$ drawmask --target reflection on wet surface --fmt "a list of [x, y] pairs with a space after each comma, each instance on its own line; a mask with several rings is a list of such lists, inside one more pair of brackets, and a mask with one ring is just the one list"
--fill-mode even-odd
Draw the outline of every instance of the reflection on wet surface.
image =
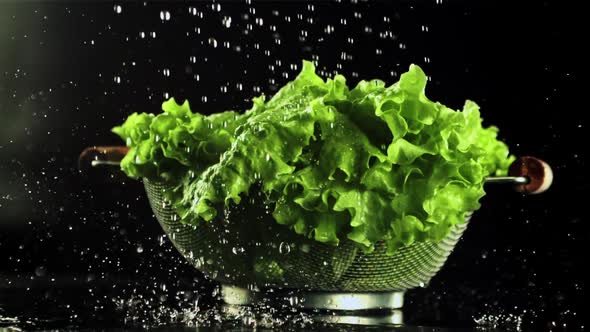
[[[320, 317], [334, 319], [337, 312], [317, 311], [298, 311], [287, 305], [283, 307], [264, 306], [246, 307], [223, 305], [217, 287], [204, 287], [197, 281], [166, 286], [143, 283], [133, 280], [123, 280], [113, 277], [107, 280], [91, 280], [87, 277], [53, 276], [19, 278], [3, 276], [2, 281], [7, 287], [0, 288], [0, 327], [26, 329], [140, 329], [145, 328], [206, 331], [213, 330], [227, 330], [246, 331], [254, 329], [360, 331], [368, 331], [391, 327], [393, 331], [488, 331], [532, 331], [539, 328], [537, 314], [542, 314], [541, 308], [509, 312], [497, 308], [482, 306], [477, 311], [469, 301], [456, 298], [465, 290], [450, 289], [445, 292], [446, 298], [441, 298], [436, 289], [408, 293], [405, 307], [401, 312], [385, 311], [371, 311], [359, 313], [344, 313], [339, 316], [342, 322], [371, 322], [370, 326], [343, 324], [333, 324], [318, 322]], [[574, 312], [568, 316], [562, 315], [563, 323], [574, 324], [579, 323]], [[401, 320], [403, 311], [404, 324], [391, 324]], [[480, 294], [478, 298], [484, 299], [485, 295]]]

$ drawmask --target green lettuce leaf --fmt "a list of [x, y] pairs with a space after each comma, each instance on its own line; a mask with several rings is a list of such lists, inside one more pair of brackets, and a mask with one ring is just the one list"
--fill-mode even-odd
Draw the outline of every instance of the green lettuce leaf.
[[478, 105], [468, 100], [461, 112], [429, 100], [424, 94], [427, 78], [421, 69], [413, 64], [396, 84], [388, 86], [380, 80], [362, 81], [351, 90], [341, 74], [325, 81], [316, 74], [314, 64], [304, 61], [301, 73], [267, 101], [263, 96], [253, 99], [253, 108], [243, 113], [229, 111], [206, 116], [192, 112], [187, 101], [179, 106], [173, 98], [163, 103], [161, 114], [132, 114], [123, 125], [113, 129], [131, 149], [121, 163], [122, 169], [129, 177], [168, 181], [176, 188], [166, 194], [185, 223], [215, 222], [220, 207], [239, 203], [256, 185], [272, 206], [274, 221], [298, 234], [322, 242], [336, 245], [345, 240], [354, 242], [366, 252], [372, 251], [378, 241], [387, 241], [389, 253], [418, 241], [440, 241], [453, 226], [463, 222], [466, 212], [478, 209], [485, 177], [493, 174], [504, 175], [512, 159], [506, 145], [497, 139], [497, 127], [483, 128]]

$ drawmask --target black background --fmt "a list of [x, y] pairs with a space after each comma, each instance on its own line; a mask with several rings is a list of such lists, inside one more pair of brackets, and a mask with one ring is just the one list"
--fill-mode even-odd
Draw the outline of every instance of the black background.
[[[323, 77], [343, 73], [351, 86], [361, 79], [380, 78], [391, 84], [413, 63], [419, 64], [431, 78], [426, 95], [457, 110], [467, 98], [479, 103], [485, 124], [495, 124], [514, 155], [537, 155], [553, 166], [555, 183], [546, 194], [525, 197], [504, 186], [491, 187], [456, 251], [428, 288], [414, 291], [407, 296], [406, 316], [411, 324], [457, 326], [491, 325], [496, 319], [509, 329], [521, 326], [533, 329], [579, 330], [585, 323], [583, 303], [588, 285], [585, 267], [590, 228], [586, 214], [586, 157], [587, 107], [579, 63], [583, 56], [581, 46], [586, 40], [580, 8], [561, 1], [514, 2], [482, 2], [434, 0], [387, 3], [358, 1], [181, 3], [145, 2], [0, 2], [0, 316], [59, 317], [82, 325], [104, 320], [100, 314], [101, 293], [125, 299], [140, 291], [130, 286], [99, 293], [111, 283], [141, 283], [156, 293], [169, 294], [181, 288], [197, 289], [206, 303], [213, 285], [183, 261], [170, 245], [152, 215], [141, 184], [104, 169], [80, 172], [77, 167], [78, 154], [86, 146], [123, 144], [109, 130], [132, 112], [158, 112], [165, 97], [189, 98], [193, 110], [207, 114], [228, 109], [245, 110], [251, 107], [250, 99], [262, 93], [271, 95], [299, 72], [302, 59], [316, 60]], [[83, 301], [93, 314], [74, 319], [66, 303]], [[60, 280], [71, 280], [78, 286], [57, 286]], [[224, 17], [232, 17], [229, 27], [224, 26]], [[85, 296], [71, 300], [78, 291]]]

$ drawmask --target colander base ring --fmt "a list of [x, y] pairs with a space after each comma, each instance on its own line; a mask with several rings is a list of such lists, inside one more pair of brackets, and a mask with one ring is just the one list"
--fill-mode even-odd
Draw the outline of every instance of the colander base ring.
[[[403, 312], [399, 309], [394, 309], [377, 312], [355, 311], [338, 311], [316, 312], [310, 311], [306, 312], [306, 319], [310, 319], [315, 323], [335, 325], [353, 325], [377, 327], [378, 326], [397, 327], [403, 325]], [[247, 317], [250, 312], [247, 306], [239, 305], [224, 304], [221, 308], [225, 319], [245, 322], [243, 317]], [[256, 324], [259, 323], [258, 318], [255, 317]], [[262, 325], [264, 328], [264, 319], [262, 319]], [[246, 324], [252, 324], [251, 321]]]
[[[420, 241], [399, 249], [392, 254], [388, 252], [387, 242], [378, 241], [372, 253], [364, 253], [354, 241], [347, 239], [335, 246], [304, 237], [277, 223], [270, 213], [261, 213], [260, 207], [264, 204], [263, 195], [252, 195], [253, 200], [246, 200], [244, 204], [232, 206], [219, 215], [219, 220], [209, 222], [185, 223], [165, 197], [165, 192], [175, 189], [168, 184], [144, 179], [145, 187], [153, 212], [170, 240], [182, 255], [194, 266], [212, 279], [226, 285], [234, 285], [250, 289], [251, 285], [270, 288], [341, 292], [380, 292], [402, 291], [427, 285], [433, 276], [440, 270], [467, 227], [471, 213], [465, 213], [465, 222], [456, 224], [440, 242]], [[252, 302], [252, 294], [238, 292], [237, 296], [229, 296], [228, 301]], [[382, 307], [399, 307], [386, 300]], [[371, 298], [375, 298], [374, 293], [369, 293]], [[310, 300], [305, 303], [315, 302]]]
[[243, 305], [268, 304], [275, 305], [279, 307], [285, 306], [289, 306], [300, 309], [315, 310], [345, 311], [349, 312], [370, 310], [377, 311], [397, 310], [403, 307], [404, 291], [360, 292], [309, 291], [292, 289], [276, 289], [257, 291], [252, 291], [241, 287], [230, 285], [222, 285], [221, 290], [222, 300], [229, 305]]

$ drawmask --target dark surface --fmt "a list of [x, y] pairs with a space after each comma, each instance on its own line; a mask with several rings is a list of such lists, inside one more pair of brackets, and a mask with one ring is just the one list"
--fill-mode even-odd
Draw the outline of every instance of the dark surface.
[[[380, 78], [392, 84], [411, 63], [419, 64], [432, 79], [426, 91], [430, 98], [459, 109], [467, 98], [479, 103], [486, 124], [495, 124], [515, 155], [535, 155], [552, 164], [556, 182], [546, 194], [524, 197], [503, 186], [491, 187], [456, 251], [428, 288], [412, 291], [407, 295], [406, 316], [409, 325], [460, 327], [491, 326], [495, 321], [506, 329], [579, 331], [587, 324], [584, 310], [589, 278], [583, 269], [590, 232], [586, 211], [588, 184], [585, 145], [587, 129], [585, 96], [575, 90], [583, 84], [578, 62], [582, 56], [582, 10], [562, 1], [521, 3], [431, 1], [388, 3], [317, 2], [312, 4], [285, 2], [245, 3], [197, 4], [121, 2], [121, 14], [109, 3], [29, 2], [0, 2], [0, 213], [0, 318], [1, 324], [34, 327], [122, 327], [137, 324], [123, 319], [125, 311], [117, 310], [112, 299], [128, 300], [139, 294], [157, 301], [144, 304], [149, 313], [164, 294], [163, 305], [170, 309], [188, 304], [173, 300], [178, 291], [194, 291], [203, 306], [215, 304], [212, 283], [184, 263], [165, 238], [160, 240], [161, 230], [153, 218], [141, 184], [101, 169], [80, 174], [75, 161], [85, 146], [123, 143], [108, 130], [133, 112], [158, 112], [165, 95], [190, 99], [192, 109], [203, 113], [250, 108], [250, 98], [261, 93], [271, 94], [297, 74], [302, 59], [317, 59], [324, 76], [342, 72], [353, 85], [360, 79]], [[170, 20], [160, 20], [161, 10], [170, 12]], [[225, 15], [232, 18], [229, 29], [222, 24]]]

